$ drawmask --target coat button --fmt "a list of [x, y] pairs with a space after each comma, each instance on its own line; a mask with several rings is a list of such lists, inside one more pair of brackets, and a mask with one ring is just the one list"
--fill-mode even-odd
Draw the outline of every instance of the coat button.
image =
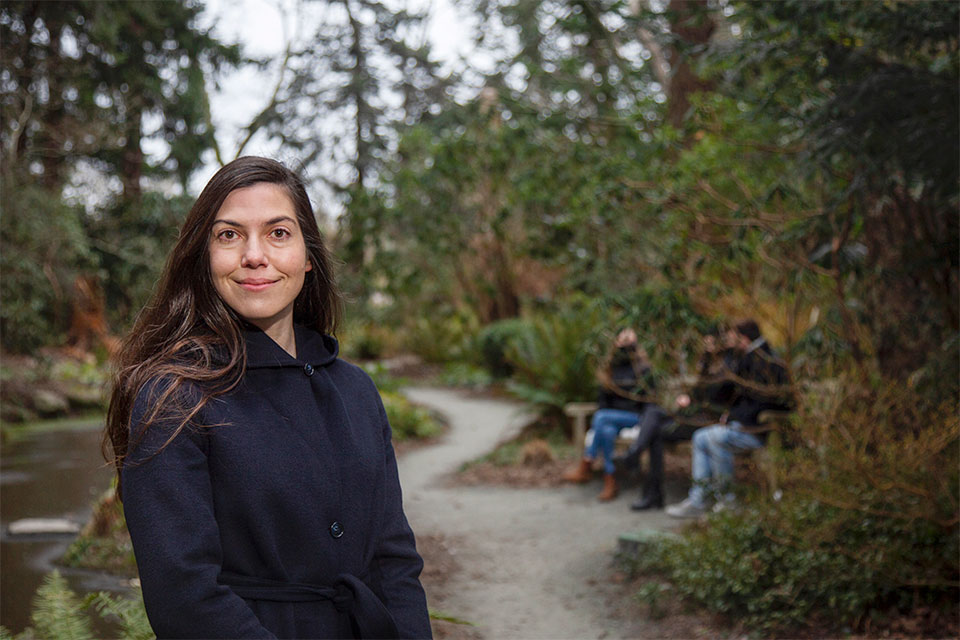
[[336, 539], [340, 538], [344, 533], [344, 528], [338, 521], [334, 521], [331, 525], [329, 529], [331, 536]]
[[304, 372], [307, 377], [312, 376], [314, 373], [314, 369], [312, 365], [308, 363], [304, 367]]

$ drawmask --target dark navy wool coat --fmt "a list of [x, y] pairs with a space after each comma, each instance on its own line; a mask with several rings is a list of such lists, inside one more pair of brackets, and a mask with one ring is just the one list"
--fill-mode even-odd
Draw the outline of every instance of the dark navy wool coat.
[[292, 357], [260, 330], [246, 330], [247, 370], [238, 388], [209, 402], [196, 422], [205, 427], [186, 429], [157, 455], [151, 457], [170, 436], [170, 423], [155, 422], [138, 442], [144, 415], [158, 389], [144, 389], [136, 400], [131, 423], [131, 453], [122, 471], [123, 503], [139, 569], [145, 604], [151, 624], [159, 638], [344, 638], [389, 634], [381, 622], [391, 617], [401, 638], [428, 638], [431, 634], [424, 593], [418, 578], [423, 565], [404, 514], [390, 430], [376, 387], [362, 370], [337, 358], [338, 346], [333, 338], [296, 326], [297, 359]]

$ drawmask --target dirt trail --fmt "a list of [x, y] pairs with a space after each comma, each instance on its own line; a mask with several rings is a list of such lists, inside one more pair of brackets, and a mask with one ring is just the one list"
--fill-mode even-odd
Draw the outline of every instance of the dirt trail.
[[449, 487], [443, 477], [517, 433], [529, 418], [519, 404], [497, 399], [480, 398], [447, 389], [409, 388], [403, 391], [410, 399], [444, 414], [451, 428], [441, 443], [404, 454], [399, 463], [406, 513], [417, 536], [438, 536], [461, 567], [446, 583], [442, 593], [427, 593], [431, 608], [477, 624], [475, 634], [491, 640], [505, 638], [614, 638], [637, 637], [639, 621], [611, 618], [611, 606], [622, 594], [609, 582], [611, 557], [620, 533], [638, 529], [668, 529], [676, 524], [660, 511], [638, 514], [627, 509], [634, 491], [604, 505], [594, 500], [599, 484], [548, 489], [516, 489], [497, 487]]

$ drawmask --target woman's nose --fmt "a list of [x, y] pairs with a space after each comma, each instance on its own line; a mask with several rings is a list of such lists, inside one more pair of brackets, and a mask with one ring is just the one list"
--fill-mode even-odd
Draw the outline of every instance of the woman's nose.
[[267, 258], [259, 239], [253, 237], [245, 244], [240, 266], [248, 268], [256, 268], [267, 264]]

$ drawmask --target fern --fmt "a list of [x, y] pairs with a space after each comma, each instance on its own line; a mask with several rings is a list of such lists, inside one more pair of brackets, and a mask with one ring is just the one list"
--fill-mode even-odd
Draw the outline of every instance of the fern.
[[93, 605], [100, 616], [105, 618], [110, 617], [117, 619], [121, 627], [121, 637], [125, 640], [153, 640], [155, 636], [151, 628], [144, 606], [141, 592], [138, 588], [132, 598], [117, 598], [105, 592], [101, 592], [88, 597], [87, 602]]
[[84, 605], [77, 596], [69, 587], [66, 581], [56, 570], [45, 577], [34, 598], [31, 619], [37, 636], [47, 640], [93, 640], [94, 636], [89, 618], [84, 610]]
[[603, 327], [608, 325], [602, 309], [596, 305], [581, 305], [558, 313], [531, 318], [528, 332], [519, 333], [507, 344], [506, 357], [515, 369], [507, 389], [522, 399], [539, 405], [549, 410], [560, 412], [565, 404], [572, 401], [593, 399], [596, 387], [594, 354]]

